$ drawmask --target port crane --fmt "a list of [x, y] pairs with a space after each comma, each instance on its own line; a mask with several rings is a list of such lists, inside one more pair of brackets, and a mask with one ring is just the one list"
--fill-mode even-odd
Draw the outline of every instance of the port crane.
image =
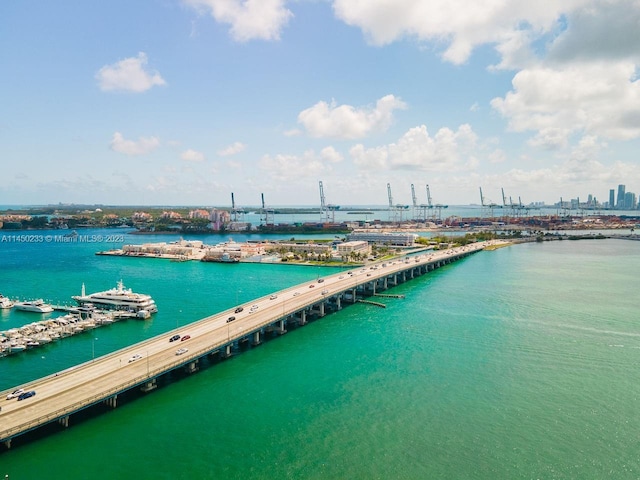
[[480, 192], [481, 204], [483, 212], [482, 216], [484, 216], [484, 212], [486, 208], [489, 213], [489, 218], [494, 218], [494, 209], [497, 208], [501, 208], [501, 206], [489, 200], [489, 203], [485, 203], [485, 198], [483, 195], [482, 189], [480, 186]]
[[321, 220], [332, 223], [335, 223], [335, 211], [339, 209], [340, 205], [328, 204], [326, 202], [322, 181], [319, 181], [319, 186], [321, 206]]
[[430, 209], [435, 207], [435, 211], [434, 220], [441, 220], [442, 210], [448, 208], [448, 205], [441, 204], [439, 203], [434, 205], [433, 206], [430, 191], [428, 183], [426, 186], [428, 203]]
[[231, 218], [233, 222], [242, 221], [243, 221], [245, 211], [241, 208], [236, 207], [234, 195], [233, 191], [231, 194], [232, 209], [231, 210]]
[[422, 204], [418, 205], [417, 203], [417, 199], [415, 191], [414, 184], [411, 184], [412, 201], [413, 205], [414, 215], [414, 220], [422, 222], [426, 222], [427, 216], [427, 209], [431, 208], [431, 206], [426, 204]]
[[390, 185], [388, 182], [387, 187], [388, 193], [389, 209], [391, 213], [391, 221], [396, 222], [402, 222], [402, 214], [403, 210], [409, 209], [409, 205], [394, 204]]
[[571, 206], [569, 202], [569, 206], [566, 205], [561, 196], [560, 198], [560, 206], [559, 204], [563, 216], [567, 216], [570, 215]]
[[261, 193], [261, 203], [262, 207], [260, 213], [260, 222], [266, 225], [272, 225], [274, 222], [274, 210], [270, 208], [266, 208], [265, 206], [264, 193]]
[[518, 218], [524, 210], [525, 212], [526, 208], [523, 205], [520, 197], [518, 197], [518, 203], [514, 203], [511, 197], [509, 197], [509, 205], [506, 201], [506, 197], [504, 192], [504, 188], [501, 188], [502, 192], [503, 204], [502, 208], [509, 208], [511, 213]]

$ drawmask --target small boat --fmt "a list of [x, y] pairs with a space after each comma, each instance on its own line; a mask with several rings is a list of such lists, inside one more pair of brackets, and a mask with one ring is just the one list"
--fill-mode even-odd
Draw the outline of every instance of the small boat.
[[14, 307], [18, 310], [31, 312], [42, 313], [49, 313], [54, 311], [51, 305], [45, 303], [41, 298], [37, 300], [20, 302], [14, 302]]
[[13, 351], [22, 351], [26, 350], [27, 346], [23, 343], [17, 342], [11, 342], [10, 346], [10, 350]]
[[14, 302], [9, 299], [1, 294], [0, 295], [0, 309], [9, 309], [13, 307], [14, 306]]

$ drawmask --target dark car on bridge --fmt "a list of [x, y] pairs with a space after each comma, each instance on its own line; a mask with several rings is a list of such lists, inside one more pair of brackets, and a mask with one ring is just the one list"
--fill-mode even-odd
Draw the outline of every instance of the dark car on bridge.
[[36, 392], [34, 391], [28, 391], [19, 395], [17, 399], [19, 401], [27, 399], [32, 397], [36, 395]]
[[180, 335], [176, 335], [178, 334], [174, 335], [168, 340], [171, 342], [172, 342], [176, 341], [180, 339]]
[[234, 316], [232, 316], [228, 318], [226, 322], [228, 323], [235, 320], [236, 317]]
[[243, 307], [239, 307], [235, 309], [235, 313], [239, 313], [243, 311]]

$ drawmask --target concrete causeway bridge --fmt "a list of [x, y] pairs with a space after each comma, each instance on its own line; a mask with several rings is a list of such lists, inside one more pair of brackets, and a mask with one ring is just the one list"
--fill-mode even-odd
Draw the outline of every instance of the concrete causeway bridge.
[[[481, 242], [465, 246], [441, 251], [431, 251], [341, 272], [283, 290], [211, 316], [177, 329], [54, 374], [0, 393], [0, 442], [9, 449], [14, 438], [56, 422], [67, 428], [71, 416], [99, 403], [115, 409], [119, 396], [134, 388], [148, 393], [157, 387], [157, 381], [161, 376], [178, 369], [191, 373], [198, 370], [200, 362], [208, 356], [229, 357], [240, 343], [260, 344], [268, 335], [285, 334], [288, 325], [304, 325], [311, 319], [322, 317], [364, 297], [368, 297], [484, 249], [493, 242]], [[21, 401], [5, 399], [9, 392], [18, 388], [36, 392], [36, 396]], [[191, 338], [169, 342], [170, 338], [178, 335]], [[189, 350], [181, 354], [176, 351], [182, 347]]]

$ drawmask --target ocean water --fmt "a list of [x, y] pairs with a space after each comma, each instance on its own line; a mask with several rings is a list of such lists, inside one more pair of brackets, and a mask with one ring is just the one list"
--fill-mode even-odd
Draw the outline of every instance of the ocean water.
[[[640, 242], [617, 240], [561, 241], [515, 246], [477, 254], [392, 289], [405, 299], [383, 299], [388, 308], [357, 304], [189, 376], [179, 375], [150, 394], [131, 397], [113, 410], [71, 422], [71, 427], [27, 443], [14, 442], [12, 450], [0, 452], [0, 475], [9, 474], [11, 479], [84, 478], [400, 479], [453, 478], [631, 479], [640, 477], [638, 368], [640, 356], [637, 293], [637, 267], [640, 263]], [[95, 245], [0, 244], [0, 291], [9, 296], [36, 296], [64, 302], [84, 281], [89, 292], [111, 287], [121, 278], [136, 291], [153, 294], [161, 311], [149, 321], [129, 320], [0, 360], [0, 388], [7, 388], [166, 331], [198, 319], [232, 305], [325, 274], [325, 269], [284, 265], [227, 265], [94, 256]], [[35, 316], [13, 312], [0, 318], [0, 329], [31, 321]]]

